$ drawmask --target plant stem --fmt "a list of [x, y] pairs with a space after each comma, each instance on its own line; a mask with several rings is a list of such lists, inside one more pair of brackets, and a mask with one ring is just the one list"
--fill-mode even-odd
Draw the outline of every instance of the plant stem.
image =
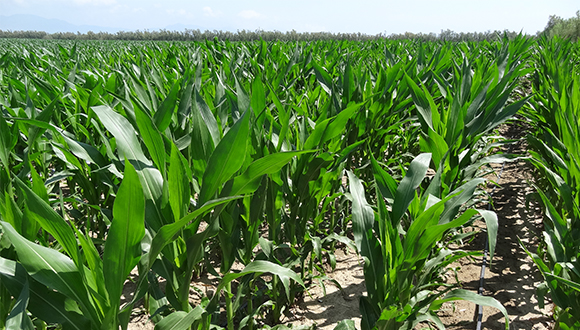
[[228, 330], [234, 330], [234, 326], [233, 322], [234, 314], [232, 303], [232, 299], [233, 295], [231, 292], [232, 288], [231, 287], [231, 282], [227, 282], [225, 290], [226, 294], [225, 301], [226, 305], [227, 321], [227, 326]]
[[253, 311], [253, 303], [252, 298], [253, 292], [254, 282], [253, 279], [250, 283], [250, 288], [248, 298], [248, 305], [247, 303], [248, 309], [248, 315], [250, 315], [250, 317], [248, 325], [248, 330], [253, 330], [254, 328], [254, 320], [252, 315]]
[[274, 322], [278, 322], [280, 318], [281, 305], [282, 303], [278, 293], [278, 278], [279, 277], [275, 276], [273, 278], [272, 289], [274, 305], [273, 316], [273, 320]]

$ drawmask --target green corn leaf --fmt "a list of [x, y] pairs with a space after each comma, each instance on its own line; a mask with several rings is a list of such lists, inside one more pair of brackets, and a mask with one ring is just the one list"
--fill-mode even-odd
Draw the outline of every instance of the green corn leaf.
[[486, 124], [485, 128], [485, 132], [489, 132], [493, 129], [506, 121], [514, 116], [524, 105], [528, 103], [529, 99], [533, 96], [530, 95], [510, 104], [502, 109], [494, 117], [489, 119], [485, 124]]
[[165, 148], [162, 135], [154, 125], [151, 117], [137, 105], [134, 109], [136, 118], [136, 121], [139, 128], [140, 134], [146, 146], [153, 161], [162, 174], [165, 174], [166, 159], [165, 161], [166, 155]]
[[[365, 196], [364, 188], [361, 181], [351, 172], [347, 170], [352, 206], [352, 214], [353, 228], [355, 243], [359, 252], [365, 258], [365, 281], [367, 284], [367, 290], [369, 294], [369, 298], [374, 304], [382, 301], [385, 294], [385, 283], [383, 279], [385, 275], [384, 263], [389, 262], [383, 259], [387, 257], [383, 254], [380, 244], [388, 244], [387, 240], [379, 243], [373, 233], [373, 228], [375, 225], [375, 215], [373, 210], [367, 202]], [[381, 239], [385, 238], [385, 231], [381, 227]], [[382, 224], [384, 219], [380, 219], [378, 223]], [[384, 246], [387, 251], [390, 247]], [[381, 197], [380, 202], [384, 204]]]
[[[49, 122], [55, 111], [55, 106], [60, 100], [59, 98], [55, 98], [50, 104], [46, 106], [38, 116], [30, 118], [42, 123], [45, 123], [49, 126], [40, 126], [30, 127], [28, 139], [28, 144], [32, 146], [44, 131], [46, 129], [50, 126], [52, 130], [53, 129]], [[32, 111], [35, 112], [34, 108]]]
[[172, 116], [175, 111], [181, 82], [180, 80], [176, 80], [171, 89], [169, 93], [165, 98], [153, 116], [153, 121], [157, 129], [162, 132], [166, 130], [169, 126], [171, 122]]
[[477, 96], [471, 103], [467, 109], [464, 120], [464, 122], [471, 122], [478, 112], [483, 104], [484, 104], [485, 98], [486, 97], [489, 86], [486, 86]]
[[343, 134], [345, 129], [347, 125], [348, 120], [352, 118], [354, 114], [358, 112], [362, 104], [353, 104], [341, 111], [334, 117], [330, 119], [332, 119], [324, 133], [321, 139], [321, 144], [328, 141]]
[[141, 162], [146, 165], [150, 165], [151, 163], [143, 153], [134, 128], [126, 118], [115, 112], [111, 107], [104, 105], [96, 106], [91, 108], [97, 115], [105, 127], [115, 136], [120, 156], [127, 159]]
[[106, 289], [104, 276], [103, 269], [103, 262], [99, 253], [92, 239], [88, 233], [84, 235], [76, 228], [73, 223], [73, 228], [75, 229], [79, 242], [83, 251], [83, 255], [92, 274], [96, 285], [98, 294], [103, 297], [105, 301], [108, 301], [108, 293]]
[[276, 173], [294, 157], [302, 154], [315, 152], [313, 151], [307, 151], [285, 152], [274, 153], [258, 159], [252, 163], [250, 165], [241, 175], [234, 177], [231, 181], [231, 185], [226, 185], [222, 192], [222, 197], [237, 195], [242, 195], [252, 193], [259, 187], [260, 181], [263, 175]]
[[27, 281], [26, 281], [18, 298], [16, 299], [15, 304], [6, 321], [5, 330], [34, 330], [34, 327], [30, 318], [27, 313], [27, 309], [29, 298], [29, 285]]
[[390, 219], [384, 198], [379, 189], [377, 193], [379, 202], [377, 206], [378, 210], [378, 214], [379, 236], [382, 247], [381, 251], [382, 255], [381, 261], [386, 265], [387, 269], [393, 269], [399, 264], [404, 252], [398, 229], [394, 228]]
[[130, 122], [124, 117], [116, 112], [108, 106], [98, 106], [92, 108], [103, 124], [113, 135], [116, 139], [118, 149], [121, 156], [129, 160], [139, 175], [139, 176], [146, 200], [146, 211], [148, 224], [151, 225], [153, 230], [158, 230], [166, 221], [161, 210], [160, 200], [163, 190], [163, 178], [161, 172], [152, 166], [151, 161], [146, 158], [142, 150], [134, 129]]
[[447, 302], [457, 300], [465, 300], [469, 301], [478, 305], [488, 306], [493, 307], [501, 311], [505, 318], [505, 329], [509, 329], [509, 317], [507, 311], [503, 305], [494, 298], [480, 295], [471, 291], [461, 289], [457, 289], [450, 292], [441, 299], [438, 300], [433, 303], [430, 308], [432, 310], [438, 310], [444, 302]]
[[339, 113], [336, 117], [329, 118], [317, 124], [315, 129], [305, 142], [304, 149], [312, 149], [344, 133], [345, 128], [348, 121], [360, 108], [361, 104], [353, 104]]
[[441, 216], [439, 223], [444, 224], [451, 221], [457, 214], [461, 206], [473, 198], [475, 190], [477, 186], [485, 182], [486, 180], [482, 178], [476, 178], [466, 183], [449, 194], [448, 196], [456, 195], [445, 203], [445, 210]]
[[320, 65], [315, 62], [311, 62], [314, 69], [317, 78], [322, 87], [328, 95], [332, 95], [332, 91], [333, 81], [331, 77]]
[[23, 118], [17, 117], [15, 117], [11, 119], [16, 123], [20, 123], [33, 125], [38, 127], [41, 128], [50, 130], [58, 134], [58, 130], [52, 124], [34, 119]]
[[353, 320], [341, 320], [334, 329], [335, 330], [356, 330], [355, 325]]
[[72, 329], [79, 330], [83, 330], [90, 326], [89, 321], [79, 313], [78, 308], [72, 305], [76, 304], [65, 296], [48, 288], [44, 285], [29, 277], [24, 268], [19, 264], [11, 260], [5, 259], [0, 257], [0, 276], [8, 289], [13, 296], [18, 296], [27, 282], [29, 283], [29, 288], [30, 300], [28, 306], [28, 310], [35, 316], [49, 323], [56, 323], [65, 324]]
[[67, 149], [63, 147], [56, 145], [53, 144], [53, 150], [56, 156], [66, 163], [68, 168], [76, 170], [82, 170], [85, 168], [84, 167], [78, 159]]
[[420, 147], [422, 152], [427, 152], [432, 153], [433, 161], [436, 170], [438, 170], [440, 165], [441, 161], [448, 151], [449, 147], [445, 139], [430, 128], [428, 130], [428, 135], [423, 135], [419, 141]]
[[460, 97], [456, 95], [453, 99], [447, 113], [447, 117], [445, 123], [445, 130], [441, 130], [442, 135], [449, 144], [454, 144], [457, 139], [462, 137], [460, 132], [463, 132], [465, 128], [464, 124], [465, 116], [465, 110], [460, 100], [459, 101]]
[[345, 105], [350, 103], [351, 100], [356, 87], [355, 88], [355, 83], [353, 69], [352, 60], [351, 62], [350, 56], [347, 60], [343, 80], [343, 96], [345, 99]]
[[4, 117], [0, 112], [0, 161], [5, 168], [8, 173], [9, 169], [9, 157], [11, 150], [11, 145], [10, 130]]
[[395, 180], [385, 171], [381, 167], [373, 155], [371, 153], [371, 161], [374, 175], [376, 183], [383, 197], [393, 200], [396, 194], [397, 184]]
[[552, 273], [548, 274], [545, 274], [545, 276], [553, 278], [567, 285], [574, 290], [580, 292], [580, 283], [572, 281], [568, 279], [564, 278], [560, 276], [555, 275]]
[[[240, 225], [228, 212], [217, 211], [220, 215], [219, 219], [220, 229], [217, 234], [220, 242], [220, 248], [222, 256], [222, 261], [220, 265], [220, 272], [225, 273], [229, 271], [236, 258], [236, 242], [240, 239], [239, 234], [240, 230], [239, 229]], [[252, 244], [249, 242], [244, 242], [247, 244]], [[219, 220], [213, 220], [217, 222]]]
[[160, 229], [154, 237], [151, 244], [150, 251], [148, 252], [149, 266], [152, 266], [158, 255], [165, 246], [175, 240], [175, 235], [183, 229], [188, 224], [195, 219], [216, 207], [222, 204], [227, 203], [233, 200], [241, 198], [241, 196], [229, 196], [231, 197], [217, 199], [209, 201], [193, 212], [172, 224], [168, 224], [160, 228]]
[[79, 252], [76, 238], [72, 229], [60, 215], [58, 215], [50, 205], [36, 194], [24, 183], [17, 177], [15, 177], [15, 181], [23, 193], [27, 206], [27, 213], [32, 217], [34, 221], [38, 222], [46, 232], [50, 233], [63, 247], [66, 252], [75, 262], [80, 267], [81, 264]]
[[424, 153], [416, 157], [411, 163], [404, 178], [401, 181], [396, 191], [395, 197], [392, 209], [392, 220], [394, 224], [398, 224], [409, 206], [415, 195], [417, 189], [424, 178], [427, 172], [431, 158], [431, 153]]
[[[404, 261], [410, 267], [412, 267], [414, 263], [427, 257], [436, 244], [438, 242], [442, 239], [444, 234], [447, 230], [461, 226], [471, 219], [476, 212], [475, 210], [469, 209], [464, 213], [453, 221], [428, 227], [418, 236], [414, 236], [414, 241], [405, 242], [405, 251], [406, 253]], [[439, 203], [435, 204], [439, 206]]]
[[464, 177], [469, 178], [473, 177], [477, 170], [482, 166], [486, 164], [493, 163], [498, 163], [513, 162], [521, 160], [525, 160], [529, 158], [523, 157], [513, 154], [497, 154], [482, 158], [479, 160], [468, 166], [463, 169]]
[[370, 301], [369, 297], [365, 296], [361, 296], [359, 302], [359, 309], [362, 315], [361, 322], [361, 330], [370, 330], [374, 328], [375, 324], [379, 319], [381, 312], [378, 306], [373, 305]]
[[309, 135], [304, 144], [304, 149], [312, 149], [323, 144], [322, 138], [330, 123], [332, 118], [330, 118], [315, 124], [316, 125], [314, 131]]
[[90, 298], [82, 277], [73, 261], [60, 252], [33, 243], [20, 236], [8, 223], [0, 221], [3, 231], [15, 247], [20, 261], [28, 273], [35, 279], [48, 287], [57, 291], [78, 302], [84, 315], [94, 322], [99, 323], [102, 317], [96, 309], [93, 302]]
[[[206, 169], [208, 160], [215, 149], [214, 140], [220, 141], [218, 137], [214, 137], [210, 132], [210, 125], [205, 121], [201, 111], [193, 111], [192, 116], [192, 130], [191, 137], [192, 135], [191, 150], [191, 157], [193, 172], [197, 177], [202, 177]], [[215, 119], [212, 114], [213, 121], [215, 122]], [[219, 136], [219, 130], [216, 134]], [[215, 128], [217, 130], [217, 122]]]
[[[559, 237], [558, 238], [565, 236], [568, 231], [568, 227], [566, 219], [562, 217], [558, 211], [555, 207], [550, 201], [544, 192], [536, 187], [536, 190], [542, 201], [544, 205], [546, 218], [553, 224], [555, 231]], [[557, 253], [558, 257], [557, 260], [565, 260], [563, 249], [567, 246], [556, 244], [552, 246], [548, 245], [547, 249], [556, 249], [560, 252]]]
[[[238, 109], [241, 113], [245, 113], [250, 107], [251, 103], [248, 94], [244, 88], [239, 82], [238, 78], [235, 74], [234, 77], [235, 85], [237, 96], [237, 101]], [[260, 111], [258, 110], [253, 110], [256, 111]]]
[[490, 255], [490, 266], [492, 265], [495, 249], [497, 242], [497, 236], [499, 224], [497, 215], [495, 212], [487, 210], [477, 210], [484, 219], [488, 236], [488, 244]]
[[142, 188], [137, 173], [128, 161], [126, 161], [124, 177], [116, 197], [113, 209], [113, 220], [107, 236], [103, 257], [103, 270], [105, 277], [105, 283], [112, 305], [118, 308], [119, 300], [121, 296], [124, 282], [131, 271], [137, 264], [141, 255], [141, 248], [140, 244], [145, 232], [144, 222], [145, 216], [145, 204]]
[[445, 200], [438, 202], [431, 206], [419, 215], [410, 225], [404, 238], [405, 262], [413, 263], [413, 258], [419, 254], [426, 258], [431, 253], [432, 245], [435, 241], [431, 241], [427, 242], [423, 237], [426, 232], [432, 230], [437, 225], [439, 216], [440, 216], [444, 209]]
[[200, 320], [205, 310], [199, 305], [189, 312], [177, 311], [172, 313], [157, 323], [154, 329], [157, 330], [188, 330], [195, 321]]
[[[557, 282], [549, 280], [549, 275], [551, 274], [551, 270], [541, 257], [534, 253], [530, 253], [529, 251], [519, 237], [518, 238], [519, 244], [533, 261], [536, 265], [542, 274], [545, 281], [537, 288], [537, 292], [539, 299], [539, 305], [543, 307], [545, 302], [544, 300], [545, 294], [549, 291], [551, 294], [551, 300], [558, 306], [566, 306], [569, 299], [568, 295], [560, 290], [557, 289]], [[547, 242], [548, 244], [552, 243]]]
[[407, 84], [411, 87], [411, 93], [413, 101], [416, 107], [419, 119], [423, 128], [423, 131], [426, 132], [430, 129], [438, 132], [439, 122], [439, 112], [429, 93], [425, 88], [421, 89], [406, 73], [405, 75], [405, 80]]
[[278, 112], [278, 118], [281, 129], [278, 137], [278, 141], [276, 145], [276, 151], [280, 151], [288, 133], [289, 127], [290, 115], [281, 102], [270, 84], [268, 84], [269, 91], [270, 91], [269, 95], [272, 99], [275, 105]]
[[472, 72], [468, 57], [464, 55], [461, 69], [461, 73], [458, 75], [461, 80], [461, 85], [459, 86], [458, 97], [462, 105], [466, 103], [470, 95], [473, 75]]
[[79, 158], [87, 162], [96, 164], [101, 167], [109, 165], [103, 156], [94, 146], [84, 143], [76, 141], [70, 138], [63, 134], [62, 135], [66, 142], [69, 148], [70, 152]]
[[445, 326], [444, 325], [440, 319], [435, 313], [431, 312], [426, 314], [417, 316], [418, 317], [410, 322], [407, 322], [407, 324], [411, 323], [411, 327], [416, 327], [418, 323], [427, 322], [431, 322], [440, 330], [445, 330]]
[[234, 73], [233, 78], [234, 76], [234, 81], [236, 88], [236, 94], [238, 101], [237, 105], [238, 107], [238, 112], [243, 113], [250, 109], [250, 98], [244, 87], [240, 83], [237, 76]]
[[195, 99], [192, 103], [194, 106], [194, 111], [198, 111], [203, 119], [204, 124], [205, 123], [213, 141], [213, 145], [216, 146], [219, 144], [221, 135], [216, 119], [211, 111], [209, 107], [197, 89], [194, 89]]
[[49, 202], [48, 192], [43, 180], [35, 169], [34, 166], [30, 166], [30, 173], [32, 180], [32, 189], [34, 193], [44, 201], [47, 203]]
[[204, 174], [199, 199], [200, 203], [203, 204], [212, 198], [218, 190], [220, 186], [232, 177], [243, 165], [246, 154], [247, 145], [249, 130], [249, 113], [245, 112], [242, 116], [227, 133], [219, 143], [209, 159], [207, 168]]
[[[151, 102], [150, 98], [145, 89], [139, 81], [139, 79], [132, 70], [128, 70], [131, 76], [132, 89], [137, 96], [137, 100], [143, 104], [150, 113], [153, 109]], [[141, 69], [137, 65], [133, 64], [133, 68], [134, 68], [138, 75], [141, 75]]]
[[[178, 123], [182, 128], [185, 123], [186, 118], [190, 115], [192, 108], [192, 99], [195, 79], [192, 78], [189, 74], [185, 74], [184, 77], [185, 84], [183, 85], [183, 89], [180, 96], [180, 100], [177, 112], [179, 122]], [[198, 70], [201, 69], [199, 65]]]
[[186, 175], [186, 170], [182, 161], [180, 152], [172, 142], [168, 180], [169, 190], [169, 202], [173, 211], [175, 221], [177, 221], [184, 216], [187, 211], [189, 205], [191, 195], [189, 187], [189, 181]]
[[[350, 191], [352, 198], [353, 229], [355, 241], [358, 250], [362, 251], [364, 242], [367, 242], [367, 232], [373, 228], [374, 220], [374, 214], [372, 209], [366, 200], [365, 195], [364, 188], [360, 180], [351, 171], [347, 171], [349, 182]], [[372, 249], [369, 249], [370, 252]]]
[[223, 290], [228, 283], [240, 277], [250, 274], [260, 275], [264, 273], [270, 273], [278, 277], [283, 285], [284, 286], [287, 297], [290, 297], [290, 279], [294, 280], [297, 283], [304, 287], [304, 284], [299, 275], [290, 269], [273, 263], [268, 261], [260, 260], [256, 260], [247, 265], [241, 272], [235, 273], [229, 273], [224, 276], [220, 282], [211, 300], [212, 301], [208, 307], [208, 311], [212, 311], [211, 306], [214, 308], [221, 291]]
[[252, 81], [251, 90], [252, 95], [251, 100], [251, 106], [257, 120], [256, 124], [258, 127], [262, 126], [265, 119], [265, 115], [259, 116], [266, 107], [266, 96], [263, 83], [259, 76]]
[[24, 234], [22, 226], [23, 222], [23, 213], [8, 192], [5, 192], [4, 203], [0, 202], [0, 215], [2, 216], [3, 220], [9, 223], [15, 228], [17, 232]]
[[528, 136], [527, 139], [534, 148], [537, 149], [544, 154], [544, 157], [546, 157], [554, 163], [557, 167], [570, 171], [566, 163], [554, 150], [562, 149], [566, 149], [562, 142], [554, 136], [552, 136], [553, 139], [551, 144], [555, 144], [555, 146], [549, 146], [543, 141], [533, 136]]

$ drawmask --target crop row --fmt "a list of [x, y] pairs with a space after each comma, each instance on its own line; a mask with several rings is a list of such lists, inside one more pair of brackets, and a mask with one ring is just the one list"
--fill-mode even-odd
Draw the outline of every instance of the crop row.
[[[142, 301], [157, 329], [266, 328], [279, 323], [283, 315], [314, 281], [326, 279], [325, 266], [336, 267], [335, 251], [350, 245], [363, 257], [367, 295], [360, 300], [363, 329], [411, 329], [423, 321], [444, 329], [436, 313], [445, 301], [465, 299], [499, 308], [507, 317], [505, 309], [496, 300], [457, 288], [443, 280], [450, 263], [481, 252], [461, 250], [462, 243], [475, 233], [470, 227], [477, 219], [485, 220], [491, 255], [495, 249], [498, 221], [494, 212], [476, 208], [487, 197], [482, 189], [488, 164], [514, 160], [517, 156], [498, 153], [499, 147], [510, 142], [494, 135], [495, 129], [524, 108], [528, 118], [547, 116], [527, 105], [543, 103], [542, 99], [517, 96], [522, 82], [536, 72], [551, 76], [551, 68], [539, 72], [541, 46], [532, 39], [520, 37], [493, 43], [426, 43], [407, 41], [286, 43], [280, 42], [231, 43], [219, 41], [200, 43], [74, 42], [0, 40], [0, 328], [126, 329], [135, 305]], [[195, 304], [189, 300], [192, 278], [208, 273], [220, 280], [214, 292]], [[125, 283], [134, 269], [136, 288], [129, 301], [121, 300]], [[562, 277], [572, 289], [579, 279], [562, 276], [558, 269], [543, 271]], [[573, 104], [578, 109], [577, 84]], [[546, 47], [564, 43], [544, 41]]]

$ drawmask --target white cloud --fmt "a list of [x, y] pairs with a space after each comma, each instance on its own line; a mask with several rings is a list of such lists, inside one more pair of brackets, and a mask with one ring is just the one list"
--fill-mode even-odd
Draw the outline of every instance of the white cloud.
[[261, 17], [261, 14], [253, 10], [244, 10], [237, 14], [239, 16], [245, 19], [253, 19]]
[[204, 16], [209, 17], [216, 17], [221, 16], [222, 13], [219, 11], [214, 11], [211, 7], [207, 6], [206, 5], [203, 9]]

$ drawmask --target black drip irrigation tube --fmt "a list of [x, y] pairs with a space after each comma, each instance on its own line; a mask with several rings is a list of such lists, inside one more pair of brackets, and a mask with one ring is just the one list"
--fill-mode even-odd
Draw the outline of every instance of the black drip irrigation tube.
[[[481, 269], [480, 276], [478, 291], [478, 295], [483, 295], [484, 280], [485, 272], [487, 264], [487, 258], [489, 246], [488, 235], [486, 235], [484, 250]], [[476, 305], [476, 311], [475, 309], [476, 317], [476, 330], [482, 330], [483, 309], [483, 305]], [[499, 184], [502, 175], [507, 161], [504, 161], [497, 177], [497, 185], [495, 185], [489, 195], [491, 200], [496, 189]], [[512, 151], [513, 144], [511, 144], [508, 151], [508, 154]], [[491, 210], [491, 201], [488, 205], [488, 210]], [[498, 218], [498, 228], [499, 226], [499, 216]]]

